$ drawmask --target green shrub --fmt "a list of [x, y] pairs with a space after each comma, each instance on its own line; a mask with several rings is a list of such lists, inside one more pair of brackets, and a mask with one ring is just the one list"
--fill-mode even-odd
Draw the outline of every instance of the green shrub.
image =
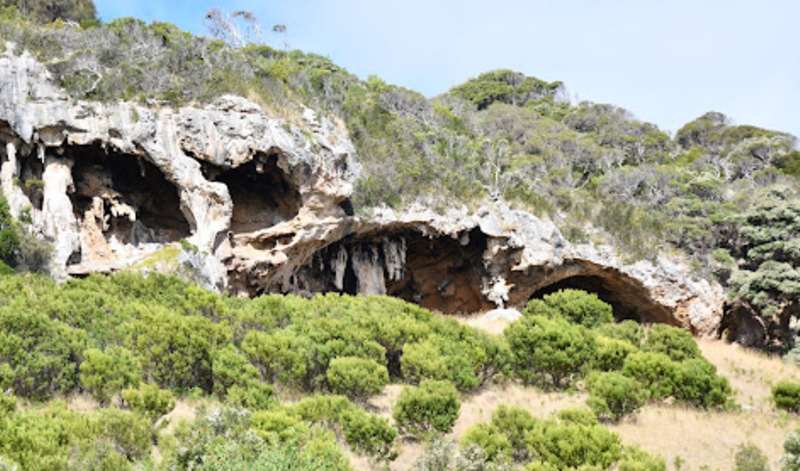
[[448, 339], [437, 335], [433, 335], [419, 342], [407, 344], [404, 348], [401, 360], [401, 369], [403, 377], [406, 381], [417, 384], [424, 380], [445, 380], [453, 382], [459, 389], [466, 390], [472, 389], [480, 385], [481, 379], [476, 373], [476, 366], [473, 362], [470, 352], [461, 345], [451, 343]]
[[450, 382], [429, 380], [423, 381], [419, 387], [406, 387], [400, 395], [393, 409], [393, 416], [399, 428], [403, 432], [418, 436], [434, 433], [448, 433], [452, 428], [459, 415], [460, 403], [457, 389]]
[[784, 453], [781, 459], [782, 471], [800, 471], [800, 429], [790, 432], [783, 444]]
[[558, 411], [557, 417], [561, 422], [582, 425], [596, 425], [599, 423], [597, 415], [592, 409], [583, 407], [576, 407], [574, 408], [568, 408]]
[[415, 471], [426, 471], [439, 470], [443, 471], [462, 470], [475, 470], [498, 471], [505, 469], [494, 465], [488, 461], [486, 454], [480, 447], [469, 445], [461, 449], [452, 439], [444, 438], [436, 438], [427, 445], [422, 454], [415, 462], [411, 469]]
[[627, 341], [600, 336], [596, 340], [597, 349], [592, 364], [593, 368], [602, 371], [612, 371], [621, 370], [627, 357], [631, 354], [636, 352], [638, 349]]
[[451, 93], [473, 103], [479, 111], [485, 109], [495, 102], [499, 102], [521, 106], [532, 100], [538, 100], [552, 97], [561, 86], [561, 82], [546, 82], [534, 77], [527, 77], [520, 73], [509, 70], [503, 69], [484, 73], [452, 89]]
[[367, 413], [359, 409], [353, 408], [344, 413], [341, 418], [341, 425], [345, 439], [350, 446], [356, 451], [388, 461], [393, 460], [396, 456], [396, 452], [393, 447], [393, 443], [398, 434], [396, 429], [391, 426], [386, 419], [373, 414]]
[[3, 424], [0, 428], [0, 456], [6, 457], [19, 465], [20, 469], [88, 469], [82, 466], [90, 465], [90, 469], [108, 469], [112, 465], [122, 466], [114, 469], [130, 469], [132, 461], [141, 461], [149, 454], [152, 441], [150, 423], [144, 418], [133, 413], [112, 408], [102, 409], [98, 411], [79, 413], [69, 411], [64, 402], [52, 402], [43, 408], [19, 412], [6, 417], [0, 417]]
[[[331, 432], [315, 426], [309, 427], [305, 425], [295, 432], [285, 434], [286, 442], [266, 441], [259, 437], [262, 425], [274, 431], [286, 430], [287, 423], [291, 429], [298, 421], [285, 414], [281, 415], [290, 421], [278, 420], [276, 415], [265, 412], [258, 412], [263, 421], [257, 421], [251, 429], [251, 418], [246, 411], [224, 408], [207, 412], [193, 422], [180, 425], [175, 432], [175, 443], [167, 448], [163, 464], [166, 469], [192, 469], [206, 471], [236, 471], [248, 469], [259, 470], [291, 471], [302, 469], [310, 469], [324, 471], [351, 471], [348, 461], [336, 443], [335, 437]], [[272, 419], [266, 419], [269, 414]]]
[[261, 380], [258, 370], [249, 361], [234, 345], [228, 345], [223, 348], [215, 350], [212, 354], [212, 365], [213, 391], [221, 398], [225, 398], [230, 392], [231, 388], [238, 387], [239, 391], [256, 388], [255, 384], [260, 384]]
[[438, 333], [434, 333], [419, 341], [407, 344], [403, 347], [400, 362], [402, 376], [405, 381], [417, 384], [426, 379], [451, 381], [460, 391], [470, 391], [483, 384], [495, 374], [506, 367], [508, 352], [503, 344], [485, 334], [460, 326], [449, 321], [438, 326]]
[[13, 396], [4, 394], [0, 394], [0, 418], [4, 416], [10, 416], [16, 410], [17, 402], [16, 398]]
[[99, 410], [97, 417], [97, 426], [99, 430], [99, 437], [105, 438], [115, 445], [115, 449], [131, 461], [142, 459], [150, 453], [152, 438], [150, 422], [145, 418], [134, 413], [113, 408]]
[[543, 301], [549, 306], [554, 309], [571, 322], [579, 324], [589, 328], [613, 322], [613, 310], [611, 306], [598, 298], [596, 294], [574, 289], [564, 289], [544, 296]]
[[141, 378], [141, 371], [138, 361], [128, 350], [118, 347], [110, 347], [106, 352], [96, 349], [89, 349], [83, 352], [84, 359], [80, 366], [80, 383], [83, 389], [90, 393], [101, 405], [107, 404], [113, 395], [128, 387], [137, 385]]
[[56, 393], [68, 393], [76, 387], [78, 382], [78, 360], [85, 347], [85, 337], [83, 332], [71, 328], [58, 321], [54, 321], [26, 306], [5, 306], [0, 309], [0, 372], [3, 376], [2, 381], [19, 397], [44, 400]]
[[252, 426], [262, 439], [273, 445], [292, 443], [302, 439], [311, 429], [313, 424], [325, 427], [342, 435], [353, 450], [381, 460], [392, 460], [396, 455], [393, 444], [398, 432], [385, 419], [365, 411], [341, 396], [322, 396], [308, 397], [292, 405], [254, 413], [251, 420]]
[[623, 374], [634, 379], [644, 387], [648, 392], [650, 398], [655, 399], [662, 399], [671, 396], [674, 392], [678, 365], [667, 356], [661, 353], [647, 352], [639, 352], [629, 355], [624, 364], [623, 369]]
[[588, 404], [599, 417], [614, 421], [617, 421], [626, 415], [634, 412], [644, 404], [647, 399], [647, 393], [637, 381], [614, 371], [606, 373], [595, 373], [589, 377], [587, 383], [589, 394]]
[[561, 314], [560, 311], [553, 307], [542, 299], [531, 299], [524, 308], [522, 313], [526, 316], [541, 316], [550, 318], [555, 317]]
[[649, 454], [636, 447], [625, 447], [623, 451], [622, 457], [618, 464], [618, 471], [667, 471], [666, 463], [664, 459]]
[[691, 334], [686, 330], [662, 324], [656, 324], [648, 331], [646, 339], [641, 350], [665, 354], [675, 361], [680, 361], [702, 357], [700, 350]]
[[298, 440], [305, 435], [309, 433], [310, 425], [301, 418], [294, 414], [290, 410], [280, 409], [270, 410], [258, 411], [252, 414], [251, 421], [251, 426], [264, 441], [273, 446]]
[[[515, 450], [507, 436], [493, 424], [487, 423], [480, 423], [470, 428], [464, 435], [461, 442], [463, 448], [476, 447], [481, 450], [489, 461], [499, 463], [503, 463], [512, 459], [513, 454]], [[523, 450], [526, 454], [528, 450]]]
[[583, 327], [559, 318], [551, 319], [539, 316], [521, 318], [509, 326], [504, 332], [512, 355], [512, 366], [516, 375], [524, 381], [530, 383], [544, 381], [556, 387], [560, 387], [570, 382], [592, 358], [596, 350], [594, 337]]
[[137, 388], [130, 388], [123, 390], [121, 394], [124, 404], [132, 410], [137, 412], [148, 418], [153, 422], [162, 416], [170, 412], [175, 406], [175, 397], [171, 391], [162, 389], [155, 385], [143, 383]]
[[516, 407], [499, 406], [492, 415], [491, 425], [506, 438], [510, 446], [510, 455], [513, 460], [517, 462], [525, 462], [529, 457], [525, 442], [527, 433], [537, 425], [537, 421], [526, 410]]
[[625, 320], [618, 323], [609, 323], [603, 324], [595, 328], [595, 332], [602, 336], [619, 340], [626, 341], [638, 348], [641, 346], [645, 336], [644, 330], [638, 322], [631, 320]]
[[778, 408], [790, 411], [795, 413], [800, 412], [800, 383], [789, 381], [781, 381], [772, 388], [771, 393], [773, 401]]
[[747, 444], [740, 444], [735, 455], [735, 471], [770, 471], [769, 460], [758, 447], [751, 443]]
[[210, 392], [213, 386], [213, 380], [211, 354], [217, 345], [221, 344], [227, 336], [224, 327], [199, 316], [183, 316], [159, 307], [143, 313], [140, 319], [132, 322], [128, 328], [129, 334], [128, 345], [131, 350], [139, 352], [145, 378], [167, 388], [186, 390], [197, 387]]
[[385, 366], [373, 360], [355, 357], [339, 357], [331, 361], [327, 373], [328, 384], [332, 392], [347, 396], [352, 399], [362, 400], [370, 396], [380, 393], [388, 382], [388, 372]]
[[677, 400], [688, 403], [694, 406], [707, 408], [714, 407], [725, 407], [732, 404], [732, 391], [727, 380], [716, 374], [716, 368], [705, 359], [690, 359], [680, 363], [677, 367], [673, 394]]
[[289, 331], [281, 330], [268, 334], [256, 331], [248, 332], [243, 341], [242, 347], [249, 357], [261, 370], [263, 376], [270, 382], [277, 382], [296, 387], [307, 387], [310, 382], [308, 368], [309, 357], [311, 356], [311, 343], [309, 339]]
[[532, 429], [526, 436], [526, 445], [528, 453], [556, 469], [564, 469], [577, 468], [584, 466], [594, 466], [600, 469], [607, 469], [621, 457], [622, 447], [618, 436], [604, 427], [597, 425], [587, 425], [556, 422], [550, 421]]
[[[75, 447], [72, 452], [69, 462], [70, 469], [87, 469], [101, 471], [122, 471], [133, 470], [132, 464], [127, 457], [118, 451], [114, 443], [106, 439], [98, 439], [91, 443], [81, 444]], [[0, 469], [6, 471], [0, 464]]]
[[274, 391], [271, 384], [260, 382], [251, 382], [244, 385], [235, 385], [229, 388], [227, 392], [226, 401], [229, 404], [253, 410], [267, 409], [274, 404]]
[[12, 217], [8, 203], [4, 196], [0, 195], [0, 259], [7, 265], [11, 267], [16, 266], [16, 258], [21, 236], [18, 225]]
[[0, 0], [0, 6], [13, 6], [19, 9], [21, 13], [40, 22], [49, 23], [58, 19], [65, 20], [74, 21], [78, 23], [93, 22], [97, 22], [95, 7], [93, 0]]

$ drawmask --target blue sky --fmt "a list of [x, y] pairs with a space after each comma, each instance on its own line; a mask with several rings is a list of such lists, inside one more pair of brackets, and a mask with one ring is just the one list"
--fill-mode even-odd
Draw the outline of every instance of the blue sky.
[[[796, 0], [763, 0], [758, 2], [739, 0], [408, 0], [400, 1], [378, 0], [95, 0], [103, 20], [124, 16], [167, 21], [204, 35], [203, 12], [215, 6], [228, 11], [247, 9], [255, 12], [266, 26], [281, 22], [289, 26], [285, 40], [291, 47], [322, 54], [362, 77], [373, 73], [393, 83], [412, 88], [432, 97], [481, 72], [497, 68], [510, 68], [548, 80], [562, 80], [575, 98], [617, 104], [671, 132], [708, 110], [723, 111], [735, 121], [788, 131], [800, 137], [800, 3]], [[267, 38], [279, 46], [285, 39]]]

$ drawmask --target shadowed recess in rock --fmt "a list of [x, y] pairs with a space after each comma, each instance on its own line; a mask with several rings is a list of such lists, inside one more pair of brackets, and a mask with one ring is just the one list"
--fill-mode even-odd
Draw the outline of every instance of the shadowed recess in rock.
[[616, 321], [631, 320], [646, 323], [665, 323], [679, 325], [669, 310], [651, 300], [645, 288], [633, 280], [619, 273], [604, 272], [592, 273], [587, 269], [586, 274], [579, 274], [565, 277], [549, 283], [538, 289], [529, 298], [536, 299], [563, 289], [576, 289], [594, 293], [601, 299], [612, 306]]
[[348, 238], [326, 247], [315, 254], [311, 263], [298, 270], [292, 280], [296, 289], [310, 293], [325, 292], [336, 292], [352, 294], [383, 294], [395, 296], [433, 310], [448, 313], [471, 313], [493, 308], [481, 294], [484, 272], [482, 256], [486, 246], [485, 236], [477, 230], [464, 234], [458, 239], [445, 236], [430, 238], [411, 230], [377, 232]]
[[[758, 314], [755, 308], [742, 300], [726, 302], [723, 308], [723, 316], [717, 334], [721, 338], [744, 346], [765, 349], [775, 352], [780, 352], [786, 345], [790, 345], [796, 342], [790, 323], [792, 316], [777, 317], [771, 322]], [[796, 304], [790, 307], [790, 312], [800, 310], [800, 305]]]
[[176, 187], [168, 181], [157, 167], [149, 162], [136, 156], [106, 151], [99, 146], [71, 146], [64, 149], [64, 157], [73, 160], [72, 172], [75, 191], [70, 195], [75, 213], [81, 227], [82, 252], [92, 249], [98, 252], [99, 258], [108, 258], [109, 254], [100, 254], [111, 249], [100, 240], [105, 238], [106, 244], [136, 246], [149, 243], [165, 243], [177, 241], [190, 235], [190, 227], [180, 208], [180, 199]]
[[234, 169], [226, 170], [217, 174], [215, 180], [226, 184], [233, 201], [233, 212], [231, 224], [231, 232], [238, 233], [257, 231], [294, 218], [302, 204], [300, 193], [289, 181], [283, 171], [277, 166], [277, 155], [258, 155], [251, 161]]
[[29, 199], [33, 208], [41, 211], [43, 203], [43, 180], [44, 164], [37, 154], [36, 149], [30, 154], [20, 159], [20, 185], [23, 192]]

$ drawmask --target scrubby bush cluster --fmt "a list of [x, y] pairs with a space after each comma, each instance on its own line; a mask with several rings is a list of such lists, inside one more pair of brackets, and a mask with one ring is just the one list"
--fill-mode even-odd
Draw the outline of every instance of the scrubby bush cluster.
[[450, 432], [458, 417], [460, 410], [460, 403], [458, 392], [451, 383], [440, 381], [425, 381], [418, 387], [408, 387], [403, 390], [394, 407], [393, 413], [394, 419], [401, 431], [414, 435], [421, 436], [428, 434], [442, 434]]
[[788, 435], [783, 445], [784, 453], [781, 459], [782, 471], [796, 471], [800, 470], [800, 430], [795, 430]]
[[[209, 412], [207, 433], [222, 434], [213, 422], [244, 413], [247, 425], [230, 432], [244, 441], [234, 444], [215, 435], [196, 436], [195, 425], [175, 439], [180, 442], [169, 459], [174, 466], [210, 469], [239, 453], [238, 462], [246, 467], [279, 459], [318, 460], [313, 447], [333, 462], [347, 465], [336, 443], [337, 437], [356, 452], [381, 460], [393, 459], [396, 429], [387, 421], [367, 412], [358, 404], [381, 391], [389, 381], [412, 383], [397, 403], [394, 420], [404, 433], [427, 436], [448, 431], [459, 414], [459, 391], [474, 390], [505, 369], [508, 355], [504, 342], [402, 300], [384, 297], [320, 296], [310, 299], [288, 296], [265, 296], [248, 301], [215, 294], [173, 277], [123, 273], [111, 277], [93, 276], [60, 285], [38, 274], [0, 276], [0, 388], [22, 401], [38, 402], [82, 392], [92, 396], [101, 408], [96, 417], [133, 421], [130, 430], [147, 450], [163, 421], [181, 395], [213, 397], [226, 411]], [[45, 436], [41, 444], [15, 435], [1, 438], [0, 456], [28, 469], [60, 469], [61, 464], [38, 464], [42, 458], [73, 466], [73, 460], [113, 460], [114, 469], [126, 469], [149, 454], [138, 451], [103, 454], [100, 445], [124, 451], [94, 418], [63, 412], [54, 405], [35, 413], [8, 407], [2, 419], [10, 433], [34, 433], [46, 427], [74, 436], [54, 442]], [[290, 395], [316, 394], [291, 405], [280, 405], [274, 389]], [[93, 433], [78, 431], [81, 423]], [[80, 453], [68, 450], [86, 447]]]
[[[321, 469], [348, 469], [338, 443], [381, 462], [395, 457], [395, 439], [400, 433], [428, 440], [450, 431], [459, 415], [461, 395], [497, 378], [513, 377], [550, 387], [586, 386], [594, 412], [574, 412], [544, 428], [528, 424], [528, 418], [513, 411], [497, 412], [504, 436], [476, 431], [471, 434], [489, 462], [500, 456], [521, 460], [527, 456], [556, 464], [562, 451], [543, 445], [559, 438], [608, 442], [611, 451], [596, 459], [590, 450], [571, 460], [614, 462], [623, 459], [616, 440], [596, 424], [595, 416], [612, 421], [632, 412], [645, 401], [671, 397], [701, 407], [722, 407], [730, 398], [730, 388], [703, 359], [688, 333], [667, 326], [642, 329], [633, 323], [610, 323], [609, 307], [594, 296], [575, 290], [555, 293], [530, 305], [526, 315], [507, 329], [505, 337], [493, 337], [404, 301], [387, 297], [326, 295], [308, 298], [269, 295], [249, 300], [215, 294], [169, 276], [122, 273], [110, 277], [92, 276], [57, 285], [46, 277], [31, 274], [0, 276], [0, 388], [28, 404], [82, 392], [94, 397], [101, 409], [90, 417], [68, 412], [55, 402], [35, 412], [6, 405], [3, 419], [13, 433], [31, 433], [44, 427], [74, 435], [53, 444], [8, 436], [9, 449], [0, 449], [0, 457], [22, 465], [48, 458], [69, 466], [113, 459], [114, 469], [126, 469], [147, 459], [138, 440], [158, 441], [170, 469], [213, 469], [221, 463], [234, 462], [246, 468], [291, 460], [327, 463]], [[218, 404], [197, 422], [166, 437], [159, 433], [180, 395], [212, 398]], [[363, 409], [364, 400], [380, 392], [388, 382], [409, 382], [394, 405], [392, 423]], [[309, 395], [296, 403], [281, 404], [275, 390], [285, 395]], [[72, 429], [62, 421], [83, 423], [92, 433]], [[514, 426], [525, 430], [514, 435]]]
[[[786, 188], [765, 193], [760, 201], [750, 209], [727, 221], [723, 247], [720, 251], [720, 269], [724, 274], [735, 303], [724, 322], [731, 340], [737, 340], [749, 345], [784, 352], [794, 347], [796, 332], [790, 326], [797, 310], [797, 301], [800, 291], [800, 206], [794, 193]], [[764, 325], [758, 328], [742, 328], [749, 322]]]
[[771, 394], [776, 407], [795, 413], [800, 412], [800, 383], [792, 381], [781, 381], [772, 388]]
[[0, 278], [0, 373], [2, 387], [21, 397], [41, 400], [79, 390], [87, 391], [104, 404], [123, 389], [147, 382], [178, 393], [196, 389], [225, 398], [258, 402], [258, 397], [270, 394], [264, 382], [299, 392], [334, 392], [359, 400], [379, 392], [389, 380], [417, 383], [427, 380], [448, 380], [464, 391], [480, 386], [504, 368], [507, 350], [501, 341], [416, 306], [393, 298], [321, 296], [309, 300], [290, 296], [270, 296], [244, 301], [217, 295], [170, 277], [123, 274], [111, 278], [93, 277], [56, 286], [50, 279], [36, 276], [12, 276]]
[[22, 14], [39, 22], [48, 23], [58, 20], [76, 22], [86, 26], [94, 25], [98, 23], [94, 2], [91, 0], [0, 0], [0, 8], [7, 7], [14, 7]]
[[732, 405], [732, 391], [726, 379], [718, 375], [714, 366], [703, 358], [699, 348], [690, 333], [685, 330], [665, 325], [656, 325], [646, 329], [631, 321], [613, 324], [611, 307], [592, 294], [576, 290], [564, 290], [531, 301], [526, 308], [524, 317], [506, 328], [505, 335], [511, 355], [510, 369], [523, 381], [551, 388], [569, 387], [585, 377], [584, 385], [589, 394], [588, 404], [602, 419], [617, 420], [641, 407], [648, 400], [656, 401], [671, 398], [701, 408], [723, 408]]
[[747, 444], [741, 444], [738, 448], [735, 455], [735, 471], [770, 471], [769, 460], [758, 447], [751, 443]]
[[564, 410], [557, 417], [549, 419], [536, 419], [523, 409], [501, 406], [494, 413], [491, 422], [476, 425], [466, 433], [462, 441], [462, 447], [474, 446], [482, 450], [488, 463], [526, 465], [525, 470], [591, 469], [612, 469], [653, 471], [666, 470], [664, 461], [636, 449], [624, 447], [617, 435], [599, 424], [590, 410]]

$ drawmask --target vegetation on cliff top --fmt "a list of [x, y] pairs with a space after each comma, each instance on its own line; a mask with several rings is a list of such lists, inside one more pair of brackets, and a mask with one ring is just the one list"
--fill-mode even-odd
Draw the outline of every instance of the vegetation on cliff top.
[[714, 221], [750, 203], [754, 188], [779, 184], [794, 186], [799, 156], [791, 136], [750, 126], [730, 126], [722, 115], [712, 112], [683, 127], [673, 139], [655, 126], [635, 120], [627, 111], [613, 106], [590, 103], [569, 104], [562, 97], [563, 85], [505, 70], [485, 73], [432, 100], [374, 77], [362, 81], [323, 57], [256, 44], [236, 48], [220, 40], [193, 36], [165, 23], [147, 24], [129, 17], [85, 29], [58, 22], [44, 25], [31, 22], [7, 7], [0, 25], [2, 37], [35, 54], [73, 97], [94, 100], [137, 100], [176, 104], [209, 101], [222, 94], [233, 93], [255, 99], [267, 108], [289, 110], [301, 103], [344, 119], [357, 146], [364, 170], [353, 200], [362, 210], [381, 203], [400, 207], [421, 198], [440, 208], [456, 200], [469, 205], [497, 196], [560, 222], [568, 235], [577, 240], [601, 236], [587, 227], [602, 229], [622, 246], [623, 251], [636, 257], [652, 252], [651, 247], [672, 243], [704, 257], [715, 245]]

